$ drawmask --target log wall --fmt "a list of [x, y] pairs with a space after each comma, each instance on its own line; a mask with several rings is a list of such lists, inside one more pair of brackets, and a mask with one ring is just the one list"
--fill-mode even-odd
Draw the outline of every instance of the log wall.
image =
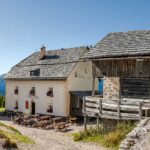
[[100, 77], [104, 76], [111, 77], [150, 77], [150, 68], [149, 70], [150, 64], [150, 59], [143, 59], [143, 61], [139, 60], [138, 62], [136, 59], [122, 59], [118, 60], [105, 60], [93, 61], [93, 75], [96, 77]]
[[93, 76], [96, 77], [103, 77], [104, 79], [104, 86], [103, 97], [105, 98], [114, 99], [123, 97], [134, 98], [132, 97], [139, 98], [150, 98], [150, 59], [146, 58], [144, 59], [133, 59], [107, 60], [101, 60], [93, 61]]

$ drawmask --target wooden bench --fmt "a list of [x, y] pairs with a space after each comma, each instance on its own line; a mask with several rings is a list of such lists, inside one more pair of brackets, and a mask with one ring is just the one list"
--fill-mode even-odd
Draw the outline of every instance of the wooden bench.
[[54, 123], [53, 127], [54, 125], [54, 129], [56, 129], [56, 131], [60, 131], [61, 132], [66, 131], [66, 128], [69, 127], [69, 126], [70, 125], [65, 122], [61, 122], [57, 123]]

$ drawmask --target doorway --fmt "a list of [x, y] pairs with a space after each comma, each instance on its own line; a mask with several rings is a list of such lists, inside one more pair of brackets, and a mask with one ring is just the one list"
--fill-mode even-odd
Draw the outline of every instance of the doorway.
[[32, 110], [31, 114], [34, 115], [35, 113], [35, 102], [32, 102]]

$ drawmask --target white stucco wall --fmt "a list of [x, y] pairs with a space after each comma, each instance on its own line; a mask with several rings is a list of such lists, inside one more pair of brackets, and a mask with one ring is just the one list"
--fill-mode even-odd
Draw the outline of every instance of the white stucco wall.
[[[69, 115], [70, 105], [70, 96], [69, 91], [91, 91], [92, 89], [92, 84], [93, 80], [92, 75], [92, 63], [90, 62], [80, 62], [78, 63], [77, 63], [72, 71], [66, 81], [59, 81], [57, 80], [53, 81], [47, 80], [49, 81], [17, 81], [7, 80], [6, 83], [6, 109], [9, 110], [13, 110], [14, 112], [14, 105], [15, 101], [18, 101], [18, 105], [19, 107], [18, 111], [26, 113], [30, 113], [31, 112], [31, 108], [27, 110], [25, 108], [25, 101], [35, 101], [36, 105], [36, 113], [49, 114], [51, 113], [47, 113], [48, 105], [52, 103], [53, 103], [53, 112], [51, 115], [61, 116], [65, 116]], [[33, 86], [36, 90], [36, 95], [34, 99], [29, 96], [29, 92]], [[54, 92], [54, 97], [49, 97], [47, 96], [47, 92], [50, 87], [52, 87]], [[14, 90], [18, 85], [19, 89], [19, 95], [17, 96], [14, 95]], [[96, 91], [98, 88], [98, 81], [96, 81], [95, 88]], [[76, 74], [77, 76], [74, 75]], [[30, 105], [31, 107], [31, 102]]]
[[[68, 91], [91, 91], [92, 89], [93, 80], [92, 75], [92, 63], [88, 61], [89, 62], [80, 62], [76, 64], [76, 65], [69, 76], [67, 80], [67, 83]], [[98, 90], [98, 81], [96, 78], [95, 85], [95, 90]], [[77, 75], [75, 78], [75, 74]]]
[[[69, 114], [70, 108], [70, 96], [69, 91], [92, 91], [93, 80], [92, 73], [92, 63], [88, 61], [89, 62], [78, 62], [72, 71], [67, 79], [67, 92], [68, 90], [67, 94], [66, 109], [66, 113]], [[98, 90], [98, 79], [96, 79], [95, 82], [95, 90]]]
[[[27, 101], [27, 100], [31, 102], [31, 100], [35, 101], [36, 105], [36, 113], [49, 114], [51, 113], [47, 113], [48, 105], [52, 103], [53, 103], [53, 111], [52, 115], [63, 116], [65, 116], [66, 110], [65, 106], [66, 96], [66, 82], [64, 81], [13, 81], [7, 80], [6, 83], [6, 109], [9, 110], [14, 110], [14, 104], [17, 99], [19, 108], [18, 111], [20, 111], [26, 113], [31, 111], [31, 109], [26, 110], [25, 107], [25, 101]], [[29, 96], [29, 92], [33, 86], [36, 90], [36, 98], [32, 98]], [[47, 96], [47, 92], [50, 87], [53, 87], [54, 97], [49, 97]], [[18, 96], [15, 96], [14, 94], [14, 90], [17, 85], [19, 88], [19, 92]]]

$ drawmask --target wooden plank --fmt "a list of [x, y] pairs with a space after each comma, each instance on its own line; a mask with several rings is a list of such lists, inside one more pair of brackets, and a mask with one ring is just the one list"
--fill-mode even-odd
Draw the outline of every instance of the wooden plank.
[[118, 100], [117, 103], [117, 107], [118, 119], [120, 118], [120, 100]]
[[[136, 117], [132, 118], [134, 117], [129, 118], [131, 117], [120, 117], [120, 120], [139, 120], [139, 117], [135, 118]], [[102, 118], [109, 119], [113, 119], [118, 120], [118, 117], [116, 116], [103, 115]]]
[[86, 102], [86, 107], [92, 107], [99, 108], [99, 105], [96, 103], [92, 103]]
[[[139, 110], [139, 107], [137, 106], [132, 106], [128, 105], [130, 106], [126, 105], [120, 105], [120, 110], [123, 111], [127, 111], [134, 112]], [[104, 109], [117, 110], [117, 105], [108, 104], [104, 103], [102, 103], [102, 108]]]
[[99, 115], [102, 116], [102, 99], [100, 99], [99, 102]]
[[[128, 117], [133, 118], [131, 117], [135, 118], [134, 117], [136, 118], [140, 116], [139, 115], [138, 113], [131, 114], [133, 113], [120, 113], [120, 117]], [[108, 111], [103, 110], [103, 112], [102, 110], [103, 115], [115, 116], [118, 117], [118, 112]]]
[[[138, 102], [138, 105], [125, 105], [120, 105], [120, 110], [123, 111], [133, 111], [131, 112], [138, 111], [139, 110], [139, 106], [138, 108], [139, 104]], [[105, 103], [103, 101], [102, 106], [103, 109], [117, 110], [117, 104], [113, 104]], [[96, 109], [99, 108], [99, 105], [94, 103], [90, 103], [86, 102], [86, 107], [89, 107], [87, 108], [92, 107], [93, 109], [96, 108]]]
[[103, 102], [109, 103], [116, 104], [119, 99], [114, 99], [116, 100], [112, 99], [106, 99], [98, 97], [90, 97], [89, 96], [85, 97], [85, 98], [87, 102], [89, 101], [90, 102], [94, 102], [99, 104], [99, 99], [102, 99], [102, 103]]
[[99, 98], [97, 97], [90, 97], [89, 96], [85, 97], [86, 102], [87, 101], [92, 101], [90, 102], [96, 101], [94, 102], [99, 102]]
[[139, 102], [139, 118], [141, 121], [142, 117], [142, 102]]
[[95, 109], [86, 107], [85, 111], [88, 112], [90, 112], [99, 113], [99, 109]]

